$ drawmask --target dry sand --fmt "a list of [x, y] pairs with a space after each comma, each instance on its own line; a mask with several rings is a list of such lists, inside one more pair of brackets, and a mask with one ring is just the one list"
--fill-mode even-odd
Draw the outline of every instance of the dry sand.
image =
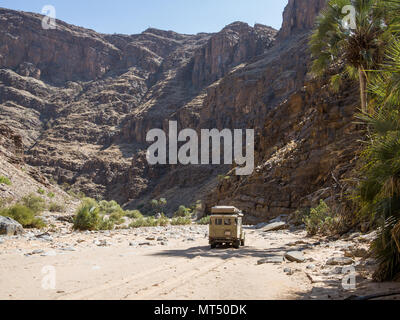
[[[6, 237], [0, 245], [0, 299], [115, 299], [119, 300], [140, 299], [158, 300], [179, 299], [225, 299], [244, 300], [255, 299], [259, 300], [282, 299], [342, 299], [355, 294], [364, 294], [379, 290], [385, 291], [399, 289], [399, 284], [376, 285], [369, 282], [368, 273], [360, 259], [356, 259], [358, 291], [347, 291], [342, 288], [342, 274], [335, 274], [335, 266], [325, 266], [327, 260], [333, 256], [342, 256], [349, 241], [323, 242], [318, 244], [316, 239], [305, 238], [305, 232], [280, 231], [267, 233], [253, 229], [247, 229], [247, 245], [238, 250], [230, 248], [209, 249], [207, 237], [207, 226], [188, 226], [186, 227], [149, 228], [96, 233], [80, 233], [74, 232], [56, 233], [41, 238], [34, 234], [29, 234], [22, 237]], [[302, 250], [307, 261], [300, 263], [285, 262], [277, 264], [266, 263], [258, 265], [258, 261], [267, 257], [280, 256], [290, 250]], [[48, 288], [50, 278], [55, 271], [55, 287]]]

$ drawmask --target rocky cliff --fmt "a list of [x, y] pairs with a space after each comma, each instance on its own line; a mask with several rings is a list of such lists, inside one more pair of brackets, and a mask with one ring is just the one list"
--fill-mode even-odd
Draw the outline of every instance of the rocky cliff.
[[[324, 0], [290, 0], [284, 14], [283, 26], [279, 32], [267, 26], [258, 24], [253, 27], [237, 21], [214, 34], [183, 35], [151, 28], [138, 35], [105, 35], [57, 21], [57, 30], [42, 30], [40, 15], [0, 9], [0, 121], [22, 137], [27, 162], [60, 184], [67, 183], [91, 196], [115, 199], [130, 208], [141, 206], [150, 199], [163, 196], [169, 200], [168, 212], [172, 212], [180, 204], [188, 205], [199, 199], [205, 199], [208, 207], [217, 203], [235, 204], [257, 220], [296, 210], [300, 206], [309, 205], [317, 191], [339, 185], [341, 180], [352, 167], [351, 160], [357, 147], [357, 128], [351, 123], [355, 102], [350, 91], [334, 96], [307, 76], [309, 63], [308, 38], [316, 16], [324, 4]], [[232, 177], [219, 184], [217, 175], [227, 175], [231, 168], [223, 166], [149, 166], [145, 158], [147, 131], [153, 128], [168, 128], [168, 120], [177, 120], [179, 128], [219, 128], [254, 128], [257, 133], [257, 170], [252, 176], [243, 178]]]

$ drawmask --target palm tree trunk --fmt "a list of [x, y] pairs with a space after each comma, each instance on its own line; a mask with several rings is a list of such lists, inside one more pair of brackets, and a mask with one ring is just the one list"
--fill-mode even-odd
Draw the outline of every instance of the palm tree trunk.
[[367, 81], [363, 70], [361, 69], [363, 68], [359, 68], [359, 76], [360, 90], [360, 94], [361, 106], [362, 112], [367, 112], [367, 90], [366, 92]]

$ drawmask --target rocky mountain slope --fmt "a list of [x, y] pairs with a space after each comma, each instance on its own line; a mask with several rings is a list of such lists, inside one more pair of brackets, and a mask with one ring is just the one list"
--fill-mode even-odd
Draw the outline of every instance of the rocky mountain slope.
[[[172, 212], [181, 204], [187, 205], [204, 198], [208, 207], [217, 203], [233, 204], [244, 210], [256, 221], [291, 212], [300, 206], [309, 205], [320, 196], [325, 198], [337, 193], [340, 182], [353, 166], [351, 162], [357, 149], [357, 129], [352, 123], [355, 106], [352, 90], [333, 96], [307, 75], [310, 58], [307, 42], [316, 15], [324, 4], [325, 0], [290, 0], [284, 14], [284, 22], [280, 31], [258, 24], [253, 27], [237, 21], [215, 34], [184, 35], [150, 28], [139, 35], [106, 35], [57, 21], [57, 30], [42, 30], [40, 15], [0, 9], [0, 121], [14, 136], [20, 136], [25, 161], [48, 179], [55, 179], [58, 184], [67, 184], [92, 196], [116, 200], [130, 208], [141, 206], [153, 198], [164, 197], [168, 199], [168, 212]], [[167, 130], [169, 120], [178, 121], [179, 128], [255, 129], [257, 133], [257, 170], [252, 176], [240, 178], [233, 176], [220, 184], [216, 176], [226, 174], [231, 169], [224, 166], [149, 166], [145, 158], [147, 132], [155, 127]]]

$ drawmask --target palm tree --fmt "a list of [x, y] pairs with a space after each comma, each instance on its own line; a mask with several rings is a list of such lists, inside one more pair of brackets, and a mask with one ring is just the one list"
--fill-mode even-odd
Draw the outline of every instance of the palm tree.
[[380, 265], [374, 276], [376, 280], [384, 281], [399, 277], [400, 273], [400, 107], [400, 40], [395, 40], [388, 46], [385, 63], [382, 70], [376, 73], [370, 83], [371, 105], [375, 110], [369, 114], [358, 115], [361, 119], [369, 125], [370, 131], [370, 136], [363, 154], [364, 166], [361, 173], [363, 177], [360, 182], [357, 191], [357, 198], [359, 202], [362, 214], [377, 222], [380, 227], [380, 231], [372, 246], [372, 250]]
[[[312, 66], [312, 72], [318, 76], [322, 76], [328, 73], [331, 73], [331, 83], [334, 89], [338, 90], [340, 86], [342, 78], [346, 76], [352, 79], [358, 79], [360, 86], [360, 94], [361, 108], [363, 112], [367, 112], [367, 93], [368, 71], [376, 69], [382, 61], [385, 45], [386, 34], [385, 12], [383, 4], [386, 0], [329, 0], [326, 7], [317, 19], [316, 26], [310, 41], [310, 46], [312, 55], [315, 59]], [[346, 16], [343, 10], [347, 6], [353, 6], [355, 9], [355, 28], [351, 30], [350, 25], [343, 23]], [[341, 64], [346, 67], [340, 68]]]

